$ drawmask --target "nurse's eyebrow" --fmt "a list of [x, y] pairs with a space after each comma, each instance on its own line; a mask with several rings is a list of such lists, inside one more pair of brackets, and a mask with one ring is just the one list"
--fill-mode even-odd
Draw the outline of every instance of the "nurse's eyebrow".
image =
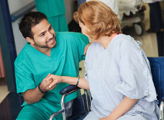
[[[45, 36], [43, 35], [47, 32], [45, 31], [41, 32], [38, 36]], [[51, 24], [48, 28], [48, 30], [52, 28]]]
[[41, 36], [45, 36], [43, 35], [47, 32], [45, 31], [42, 32], [38, 35]]

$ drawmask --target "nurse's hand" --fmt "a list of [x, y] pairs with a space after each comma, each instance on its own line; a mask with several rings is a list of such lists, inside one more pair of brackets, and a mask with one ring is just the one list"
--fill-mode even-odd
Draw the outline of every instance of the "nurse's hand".
[[54, 81], [51, 79], [47, 81], [48, 77], [52, 75], [50, 74], [48, 74], [42, 81], [40, 85], [40, 89], [44, 92], [49, 91], [55, 88], [57, 86], [55, 85], [54, 85], [51, 87], [48, 86]]
[[54, 88], [54, 85], [55, 87], [57, 83], [61, 83], [63, 79], [62, 80], [62, 76], [53, 75], [51, 74], [52, 75], [48, 76], [46, 80], [48, 81], [46, 82], [51, 81], [51, 84], [49, 84], [49, 88], [52, 88], [50, 89]]

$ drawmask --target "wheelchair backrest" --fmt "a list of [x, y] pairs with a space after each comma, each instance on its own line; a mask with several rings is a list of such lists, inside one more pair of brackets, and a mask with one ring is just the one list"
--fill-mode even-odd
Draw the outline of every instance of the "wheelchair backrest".
[[164, 97], [164, 57], [148, 57], [148, 59], [150, 63], [151, 69], [153, 80], [156, 90], [158, 96], [157, 97], [157, 98], [159, 101], [160, 104], [162, 100], [162, 97]]

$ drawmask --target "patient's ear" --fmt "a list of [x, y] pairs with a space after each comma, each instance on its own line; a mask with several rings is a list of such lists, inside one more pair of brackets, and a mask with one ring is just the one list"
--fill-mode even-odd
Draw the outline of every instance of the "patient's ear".
[[26, 37], [26, 40], [32, 44], [34, 44], [34, 40], [32, 38], [28, 37]]

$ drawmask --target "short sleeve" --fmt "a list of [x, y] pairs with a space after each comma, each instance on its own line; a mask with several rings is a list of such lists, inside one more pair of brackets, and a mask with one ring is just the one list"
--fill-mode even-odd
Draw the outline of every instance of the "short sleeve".
[[120, 46], [120, 59], [119, 63], [120, 67], [120, 82], [117, 84], [115, 89], [124, 95], [132, 99], [140, 99], [146, 97], [151, 101], [156, 99], [156, 94], [152, 80], [151, 71], [150, 73], [149, 64], [147, 58], [144, 53], [135, 40], [125, 40]]
[[86, 46], [89, 42], [88, 37], [80, 33], [70, 32], [58, 32], [58, 36], [60, 36], [60, 39], [65, 39], [67, 44], [71, 50], [71, 53], [72, 51], [74, 55], [74, 60], [75, 59], [77, 59], [77, 58], [75, 58], [76, 57], [78, 56], [78, 59], [79, 63], [80, 61], [85, 59], [84, 50]]
[[37, 86], [35, 86], [35, 82], [34, 82], [32, 73], [31, 73], [29, 68], [25, 65], [19, 65], [15, 64], [15, 73], [16, 83], [17, 93], [22, 93], [28, 90], [29, 89], [33, 89]]
[[[76, 33], [75, 35], [74, 33], [74, 38], [76, 42], [79, 55], [80, 60], [79, 63], [80, 61], [85, 59], [84, 50], [86, 46], [89, 42], [88, 37], [80, 33]], [[75, 37], [76, 37], [76, 38], [75, 39]]]

